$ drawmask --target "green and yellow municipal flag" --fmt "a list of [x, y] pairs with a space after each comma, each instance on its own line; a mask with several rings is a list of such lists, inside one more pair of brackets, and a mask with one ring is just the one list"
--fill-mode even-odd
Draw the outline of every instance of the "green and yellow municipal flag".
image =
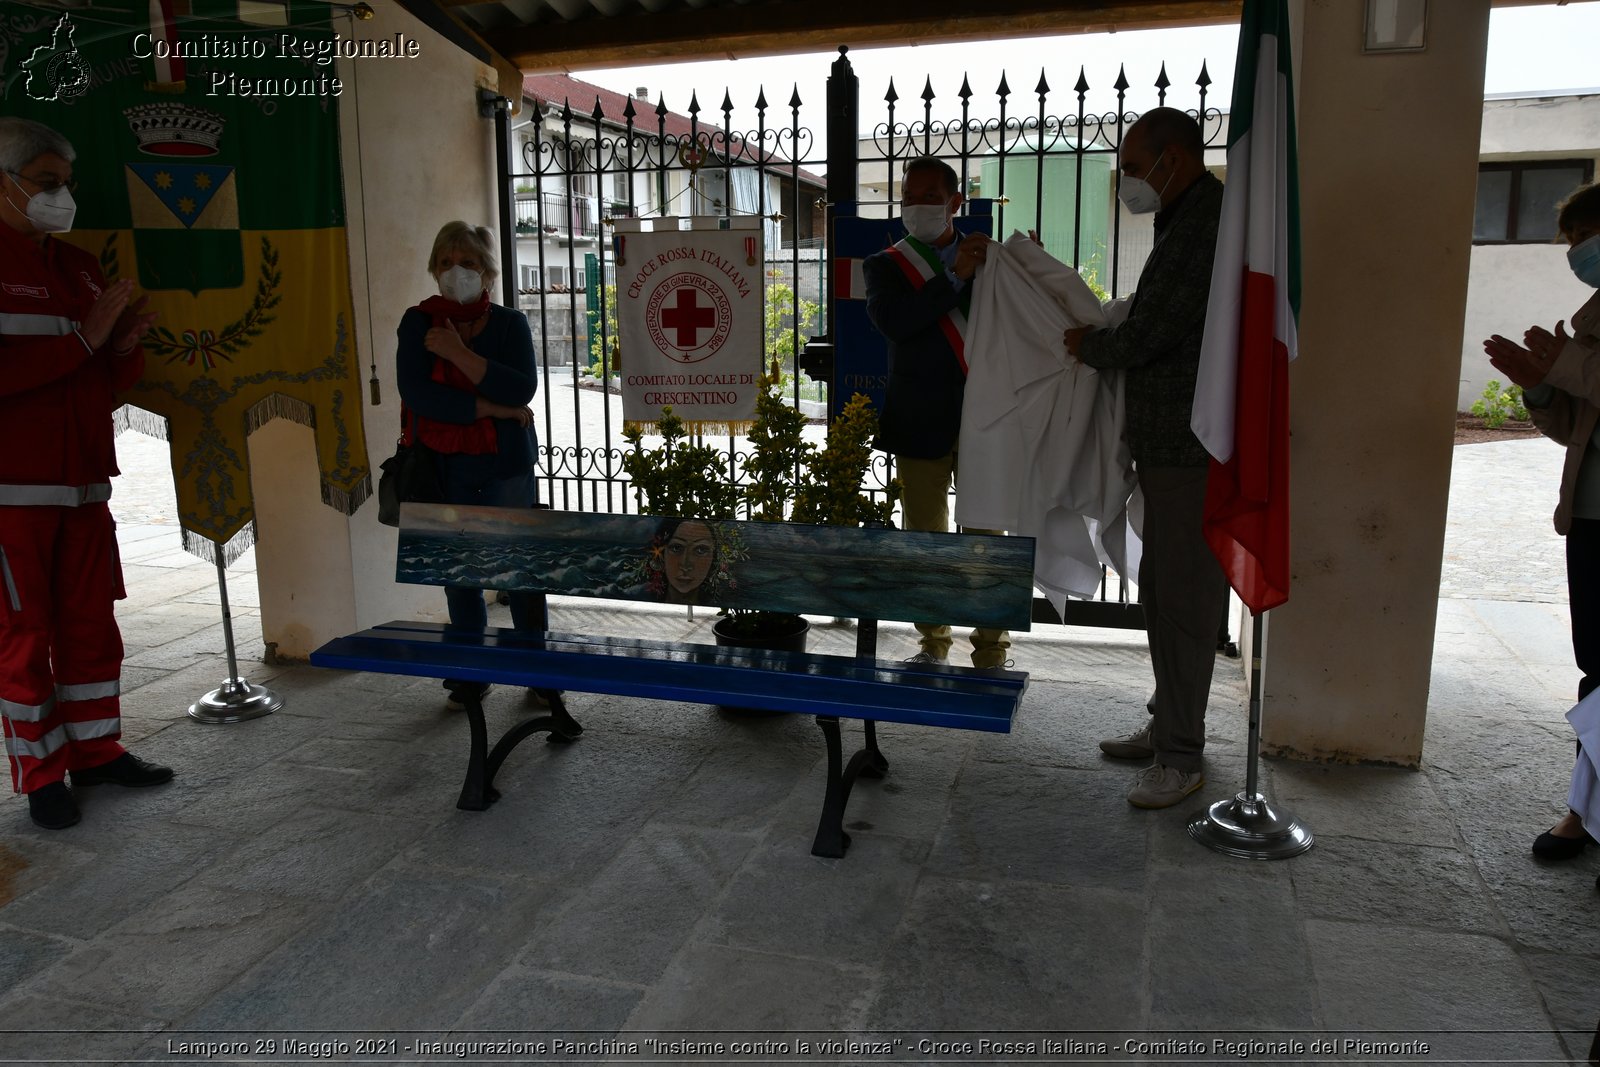
[[1287, 601], [1290, 575], [1289, 502], [1288, 364], [1297, 355], [1297, 319], [1300, 301], [1300, 263], [1297, 161], [1287, 0], [1244, 0], [1229, 125], [1226, 181], [1191, 426], [1212, 457], [1202, 523], [1205, 537], [1234, 590], [1255, 615]]
[[146, 342], [146, 372], [120, 416], [131, 426], [169, 439], [185, 546], [209, 558], [219, 545], [228, 560], [254, 542], [248, 434], [274, 417], [285, 417], [314, 428], [323, 501], [349, 515], [369, 495], [371, 482], [362, 423], [361, 373], [354, 339], [339, 147], [339, 104], [344, 90], [332, 58], [335, 8], [313, 0], [106, 0], [71, 6], [0, 0], [0, 111], [42, 121], [75, 145], [78, 213], [69, 240], [96, 255], [109, 279], [130, 278], [148, 295], [159, 321]]

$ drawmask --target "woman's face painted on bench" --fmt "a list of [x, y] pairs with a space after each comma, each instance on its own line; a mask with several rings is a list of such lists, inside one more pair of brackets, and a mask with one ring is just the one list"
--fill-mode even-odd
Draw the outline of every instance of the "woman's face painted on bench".
[[710, 528], [705, 523], [692, 521], [680, 524], [666, 544], [665, 574], [670, 587], [675, 597], [692, 597], [708, 576], [715, 556], [715, 545]]

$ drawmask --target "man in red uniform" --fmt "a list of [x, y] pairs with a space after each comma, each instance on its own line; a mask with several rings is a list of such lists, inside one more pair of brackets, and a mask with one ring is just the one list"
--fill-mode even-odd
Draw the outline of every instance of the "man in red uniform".
[[77, 788], [104, 783], [143, 787], [172, 780], [173, 772], [130, 755], [120, 745], [119, 685], [123, 648], [113, 607], [124, 594], [109, 499], [115, 464], [112, 417], [117, 392], [135, 383], [144, 367], [140, 340], [154, 320], [127, 279], [108, 286], [93, 255], [49, 236], [72, 228], [72, 147], [60, 134], [34, 121], [0, 117], [0, 724], [15, 791], [28, 794], [32, 821], [50, 830], [74, 825], [81, 816], [65, 777]]

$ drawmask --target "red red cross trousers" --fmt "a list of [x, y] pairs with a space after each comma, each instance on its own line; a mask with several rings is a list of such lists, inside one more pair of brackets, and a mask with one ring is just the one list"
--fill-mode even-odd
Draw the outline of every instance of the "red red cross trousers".
[[700, 330], [715, 330], [717, 319], [715, 307], [699, 304], [699, 290], [684, 285], [676, 290], [674, 306], [662, 308], [661, 323], [664, 328], [676, 331], [675, 345], [682, 349], [694, 349], [700, 345]]

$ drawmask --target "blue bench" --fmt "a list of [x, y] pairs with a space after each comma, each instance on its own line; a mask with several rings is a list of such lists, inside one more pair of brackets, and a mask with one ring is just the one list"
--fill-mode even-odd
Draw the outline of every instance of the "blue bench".
[[[1030, 627], [1032, 539], [750, 522], [716, 522], [688, 528], [708, 543], [702, 588], [686, 595], [714, 595], [720, 606], [858, 618], [855, 656], [490, 627], [484, 634], [455, 632], [441, 624], [395, 621], [331, 641], [310, 656], [315, 666], [529, 687], [543, 694], [550, 708], [511, 727], [491, 748], [481, 704], [470, 696], [464, 701], [471, 734], [468, 769], [457, 807], [483, 811], [498, 797], [493, 778], [508, 755], [523, 739], [543, 732], [554, 744], [575, 741], [584, 730], [567, 711], [562, 692], [577, 691], [815, 715], [829, 752], [826, 791], [812, 852], [818, 856], [842, 857], [850, 841], [842, 826], [846, 804], [858, 778], [883, 778], [889, 767], [875, 736], [878, 721], [1007, 733], [1028, 681], [1025, 672], [883, 661], [876, 658], [877, 619], [935, 619], [962, 626]], [[397, 579], [409, 583], [474, 585], [551, 594], [639, 600], [681, 600], [658, 566], [673, 546], [672, 523], [648, 517], [409, 504], [402, 509]], [[863, 746], [845, 761], [840, 719], [863, 721]]]

